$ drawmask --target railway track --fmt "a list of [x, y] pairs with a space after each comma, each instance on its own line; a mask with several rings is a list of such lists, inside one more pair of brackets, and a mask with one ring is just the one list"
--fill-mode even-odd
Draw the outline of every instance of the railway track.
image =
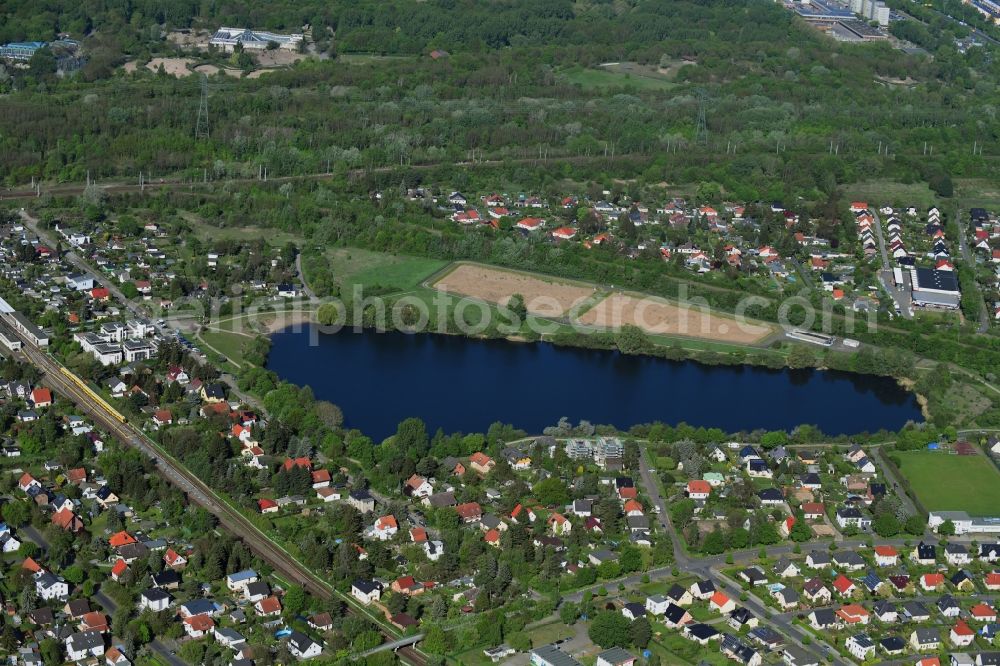
[[[221, 525], [246, 543], [248, 547], [288, 580], [301, 586], [306, 590], [324, 600], [339, 598], [347, 602], [348, 611], [374, 621], [388, 641], [400, 638], [381, 623], [376, 616], [368, 614], [354, 607], [347, 598], [303, 565], [266, 535], [239, 511], [221, 499], [203, 482], [162, 450], [132, 424], [122, 420], [119, 414], [97, 401], [73, 381], [64, 375], [60, 365], [16, 331], [22, 342], [21, 352], [25, 358], [43, 372], [47, 384], [59, 394], [73, 401], [82, 412], [93, 418], [96, 424], [105, 429], [127, 446], [137, 448], [154, 461], [160, 474], [187, 495], [190, 500], [214, 514]], [[405, 663], [421, 666], [426, 665], [426, 658], [412, 646], [398, 648], [396, 654]]]

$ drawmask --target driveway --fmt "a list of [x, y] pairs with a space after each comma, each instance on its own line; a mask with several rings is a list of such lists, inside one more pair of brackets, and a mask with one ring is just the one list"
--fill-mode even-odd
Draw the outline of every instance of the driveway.
[[26, 536], [31, 541], [37, 545], [43, 552], [47, 552], [49, 545], [47, 541], [41, 533], [41, 532], [31, 525], [25, 525], [17, 530], [18, 534]]

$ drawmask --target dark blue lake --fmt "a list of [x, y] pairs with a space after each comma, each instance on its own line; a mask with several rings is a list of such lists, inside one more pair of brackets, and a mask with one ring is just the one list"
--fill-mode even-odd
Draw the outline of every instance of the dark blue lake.
[[739, 366], [711, 366], [598, 351], [494, 340], [475, 340], [456, 336], [344, 332], [318, 335], [318, 344], [311, 346], [309, 330], [287, 330], [273, 335], [268, 368], [294, 384], [311, 386], [316, 396], [341, 406], [347, 426], [358, 428], [377, 441], [395, 432], [398, 422], [413, 415], [426, 421], [430, 433], [440, 427], [447, 432], [482, 432], [498, 420], [537, 434], [563, 417], [622, 427], [658, 420], [672, 424], [684, 421], [695, 426], [718, 427], [729, 432], [757, 429], [790, 429], [801, 424], [814, 424], [830, 435], [901, 428], [908, 420], [923, 420], [916, 399], [889, 378], [814, 370], [771, 370]]

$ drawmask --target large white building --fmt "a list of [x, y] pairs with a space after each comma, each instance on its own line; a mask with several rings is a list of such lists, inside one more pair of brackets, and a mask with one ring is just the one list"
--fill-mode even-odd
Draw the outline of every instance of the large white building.
[[297, 50], [305, 37], [300, 33], [286, 34], [280, 34], [263, 31], [257, 31], [246, 28], [239, 28], [221, 27], [215, 32], [210, 40], [210, 44], [227, 52], [232, 52], [237, 44], [241, 44], [244, 49], [255, 50], [266, 50], [271, 43], [277, 44], [278, 48], [289, 50]]
[[946, 309], [957, 309], [960, 304], [961, 295], [957, 278], [953, 272], [924, 268], [915, 268], [911, 270], [912, 282], [912, 297], [914, 305]]
[[975, 534], [1000, 534], [1000, 517], [970, 517], [968, 513], [963, 511], [935, 511], [928, 514], [928, 527], [936, 531], [940, 525], [949, 520], [954, 524], [956, 535]]

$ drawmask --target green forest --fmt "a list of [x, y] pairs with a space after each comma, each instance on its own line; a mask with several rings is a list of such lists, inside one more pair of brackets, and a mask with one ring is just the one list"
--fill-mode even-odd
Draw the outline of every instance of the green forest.
[[[26, 68], [8, 67], [0, 77], [0, 117], [1, 178], [10, 186], [38, 179], [61, 182], [100, 178], [170, 177], [208, 179], [253, 177], [264, 167], [273, 176], [356, 170], [396, 170], [412, 180], [415, 165], [460, 165], [472, 159], [512, 165], [538, 157], [558, 166], [563, 176], [586, 180], [604, 171], [645, 182], [718, 183], [738, 198], [821, 198], [842, 184], [881, 178], [908, 183], [996, 177], [996, 82], [1000, 67], [982, 47], [959, 53], [953, 39], [965, 30], [956, 23], [907, 21], [935, 38], [912, 37], [933, 52], [902, 52], [885, 43], [839, 45], [770, 1], [738, 0], [711, 3], [650, 1], [605, 3], [452, 1], [244, 3], [159, 0], [51, 2], [40, 12], [36, 2], [6, 2], [0, 18], [0, 40], [49, 39], [61, 32], [83, 38], [89, 61], [76, 76], [56, 77], [51, 59], [37, 58]], [[209, 138], [196, 138], [195, 127], [201, 89], [197, 77], [179, 78], [148, 71], [126, 74], [119, 65], [156, 56], [187, 55], [208, 63], [226, 60], [221, 54], [184, 52], [166, 36], [177, 28], [214, 28], [222, 23], [292, 31], [309, 25], [316, 57], [251, 80], [218, 75], [209, 80]], [[629, 62], [669, 71], [657, 85], [626, 74], [597, 71], [606, 62]], [[356, 53], [399, 55], [392, 58], [349, 59]], [[445, 49], [451, 57], [433, 61], [430, 49]], [[706, 132], [698, 133], [699, 112], [704, 111]]]

